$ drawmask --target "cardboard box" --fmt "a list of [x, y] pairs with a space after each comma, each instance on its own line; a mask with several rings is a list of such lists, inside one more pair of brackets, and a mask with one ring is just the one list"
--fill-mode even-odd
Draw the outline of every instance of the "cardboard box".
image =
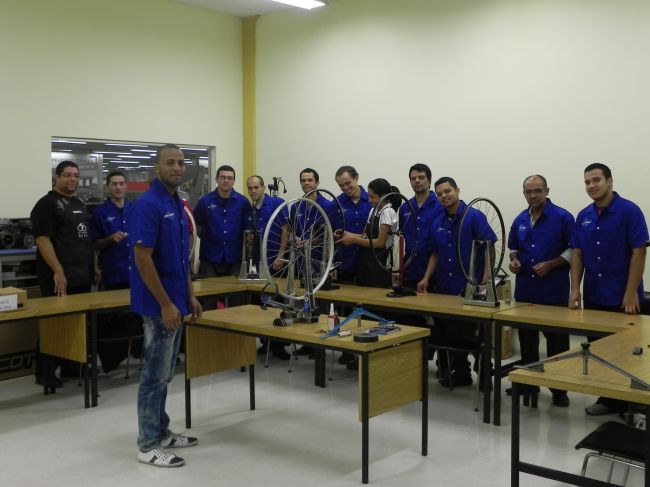
[[0, 296], [4, 296], [9, 295], [16, 294], [17, 296], [18, 307], [23, 307], [27, 299], [27, 291], [25, 290], [13, 287], [5, 287], [0, 289]]

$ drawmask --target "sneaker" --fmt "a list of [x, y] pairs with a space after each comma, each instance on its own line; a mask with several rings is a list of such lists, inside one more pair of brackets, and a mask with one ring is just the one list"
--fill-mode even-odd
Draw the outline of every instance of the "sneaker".
[[148, 464], [153, 466], [169, 468], [174, 467], [179, 467], [185, 464], [185, 460], [161, 448], [156, 448], [146, 452], [138, 451], [138, 460], [139, 462]]
[[161, 448], [179, 448], [190, 447], [198, 444], [198, 439], [195, 437], [191, 437], [173, 433], [169, 437], [161, 441]]
[[587, 415], [594, 416], [601, 416], [616, 412], [611, 409], [605, 404], [599, 403], [595, 403], [585, 409]]

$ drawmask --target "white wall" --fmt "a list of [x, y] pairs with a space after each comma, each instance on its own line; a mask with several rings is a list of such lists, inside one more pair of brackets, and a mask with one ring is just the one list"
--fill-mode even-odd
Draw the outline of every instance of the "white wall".
[[217, 146], [217, 163], [230, 163], [239, 169], [242, 157], [241, 62], [241, 19], [162, 0], [29, 0], [1, 0], [0, 5], [0, 145], [3, 149], [0, 191], [3, 217], [27, 217], [36, 200], [50, 189], [50, 137], [57, 136], [181, 143]]
[[292, 195], [299, 194], [298, 173], [303, 166], [312, 166], [321, 172], [321, 187], [337, 190], [333, 176], [337, 167], [347, 162], [357, 167], [363, 183], [382, 176], [409, 194], [408, 169], [413, 162], [428, 162], [436, 176], [455, 176], [466, 202], [477, 196], [491, 197], [502, 210], [507, 228], [525, 204], [521, 190], [522, 179], [533, 172], [547, 176], [553, 200], [575, 213], [590, 202], [583, 189], [583, 168], [590, 162], [606, 162], [613, 170], [616, 190], [639, 204], [650, 219], [650, 193], [647, 189], [650, 172], [650, 61], [650, 2], [644, 0], [364, 0], [335, 0], [328, 7], [308, 13], [287, 12], [263, 16], [258, 23], [257, 42], [258, 170], [263, 176], [281, 175], [289, 182]]

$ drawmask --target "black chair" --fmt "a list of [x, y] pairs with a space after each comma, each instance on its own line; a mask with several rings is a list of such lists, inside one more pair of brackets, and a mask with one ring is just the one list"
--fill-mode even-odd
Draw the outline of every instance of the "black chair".
[[593, 451], [586, 454], [582, 465], [581, 476], [585, 476], [588, 462], [590, 458], [597, 457], [610, 462], [611, 464], [607, 481], [611, 483], [614, 465], [620, 464], [626, 467], [622, 485], [626, 484], [629, 473], [630, 467], [644, 470], [645, 459], [644, 450], [645, 431], [641, 430], [620, 422], [610, 421], [602, 424], [579, 442], [574, 448], [579, 449], [588, 449]]

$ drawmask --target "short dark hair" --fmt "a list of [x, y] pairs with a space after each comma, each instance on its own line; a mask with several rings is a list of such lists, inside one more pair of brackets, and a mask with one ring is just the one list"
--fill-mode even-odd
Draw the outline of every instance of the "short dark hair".
[[77, 169], [79, 172], [79, 168], [78, 166], [75, 162], [68, 160], [66, 160], [61, 162], [56, 166], [55, 171], [56, 176], [61, 176], [61, 175], [66, 167], [73, 167]]
[[161, 146], [157, 149], [155, 159], [155, 163], [158, 164], [160, 163], [160, 159], [162, 152], [166, 149], [170, 149], [181, 150], [178, 146], [174, 144], [169, 143]]
[[216, 173], [216, 177], [218, 178], [221, 171], [225, 171], [232, 172], [236, 175], [236, 173], [233, 167], [229, 165], [223, 165], [219, 166]]
[[318, 182], [319, 182], [319, 175], [317, 171], [311, 168], [307, 167], [302, 170], [299, 175], [299, 179], [301, 179], [302, 174], [305, 173], [313, 173], [315, 181]]
[[119, 176], [123, 177], [126, 182], [126, 177], [125, 173], [119, 170], [113, 170], [108, 173], [105, 180], [107, 186], [110, 185], [111, 178], [116, 177], [114, 176]]
[[431, 182], [431, 178], [432, 176], [431, 171], [428, 165], [421, 163], [417, 163], [413, 165], [412, 165], [409, 170], [409, 178], [410, 180], [411, 173], [414, 171], [420, 172], [424, 172], [429, 182]]
[[354, 179], [358, 178], [359, 175], [356, 169], [352, 166], [348, 165], [343, 165], [345, 166], [342, 166], [337, 170], [335, 174], [335, 178], [341, 176], [346, 172]]
[[527, 176], [522, 183], [522, 187], [523, 187], [526, 181], [533, 178], [538, 178], [542, 180], [544, 185], [544, 189], [548, 187], [546, 178], [544, 176], [537, 174], [532, 174], [534, 175]]
[[455, 181], [452, 177], [445, 176], [438, 179], [434, 184], [434, 188], [440, 185], [445, 183], [449, 183], [452, 188], [457, 189], [458, 189], [457, 183]]
[[589, 164], [584, 170], [584, 174], [585, 173], [595, 170], [601, 170], [605, 178], [608, 179], [612, 178], [612, 174], [610, 168], [604, 164], [600, 163], [591, 163], [593, 164]]
[[247, 178], [247, 181], [251, 179], [252, 178], [258, 178], [260, 182], [260, 185], [263, 186], [265, 185], [264, 179], [261, 176], [257, 175], [252, 175]]

